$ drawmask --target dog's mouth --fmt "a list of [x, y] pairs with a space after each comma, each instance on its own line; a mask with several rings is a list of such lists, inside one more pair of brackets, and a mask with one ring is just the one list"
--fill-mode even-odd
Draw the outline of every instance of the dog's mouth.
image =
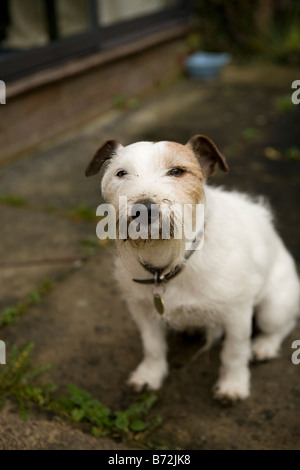
[[116, 221], [117, 231], [120, 239], [133, 241], [137, 243], [144, 241], [165, 240], [174, 238], [176, 230], [176, 218], [174, 214], [165, 203], [161, 206], [157, 204], [152, 200], [141, 200], [130, 206], [126, 214], [119, 214]]

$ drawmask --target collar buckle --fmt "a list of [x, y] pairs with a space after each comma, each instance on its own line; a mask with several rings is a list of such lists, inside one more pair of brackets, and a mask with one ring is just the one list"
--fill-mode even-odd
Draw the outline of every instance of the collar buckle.
[[165, 281], [165, 277], [158, 269], [156, 272], [155, 270], [154, 277], [154, 282], [155, 286], [159, 286], [161, 283]]

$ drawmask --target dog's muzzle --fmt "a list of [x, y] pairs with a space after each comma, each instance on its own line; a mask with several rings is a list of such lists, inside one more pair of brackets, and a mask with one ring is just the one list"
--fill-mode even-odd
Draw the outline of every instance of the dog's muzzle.
[[144, 199], [138, 201], [131, 206], [129, 216], [129, 222], [139, 218], [139, 222], [143, 225], [149, 226], [153, 224], [158, 222], [160, 212], [160, 208], [153, 200], [149, 199]]

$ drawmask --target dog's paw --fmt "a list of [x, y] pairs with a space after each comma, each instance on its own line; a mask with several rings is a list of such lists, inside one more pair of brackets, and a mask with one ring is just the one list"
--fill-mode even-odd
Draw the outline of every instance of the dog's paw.
[[223, 403], [226, 404], [236, 401], [246, 399], [249, 395], [249, 378], [247, 374], [243, 374], [239, 377], [234, 377], [230, 376], [226, 377], [221, 377], [216, 384], [214, 388], [214, 398]]
[[275, 338], [271, 335], [267, 335], [261, 334], [254, 339], [252, 343], [252, 354], [253, 360], [258, 361], [264, 361], [269, 360], [275, 358], [278, 354], [278, 342], [273, 339]]
[[149, 361], [142, 361], [139, 365], [135, 371], [131, 374], [127, 382], [127, 385], [131, 386], [135, 391], [140, 392], [145, 388], [149, 390], [157, 390], [161, 387], [162, 383], [168, 372], [168, 367], [165, 362]]

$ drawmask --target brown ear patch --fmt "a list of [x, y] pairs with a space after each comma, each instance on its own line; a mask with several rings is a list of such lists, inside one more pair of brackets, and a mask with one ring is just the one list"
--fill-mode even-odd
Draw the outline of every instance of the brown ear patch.
[[215, 144], [207, 137], [203, 135], [196, 135], [190, 139], [187, 144], [191, 147], [198, 160], [201, 167], [206, 177], [210, 176], [215, 173], [217, 165], [219, 165], [220, 169], [225, 172], [228, 172], [229, 170], [225, 157], [221, 154]]
[[91, 176], [97, 174], [100, 170], [103, 163], [111, 158], [120, 144], [115, 140], [107, 140], [99, 147], [94, 156], [87, 167], [85, 171], [85, 175], [87, 176]]

